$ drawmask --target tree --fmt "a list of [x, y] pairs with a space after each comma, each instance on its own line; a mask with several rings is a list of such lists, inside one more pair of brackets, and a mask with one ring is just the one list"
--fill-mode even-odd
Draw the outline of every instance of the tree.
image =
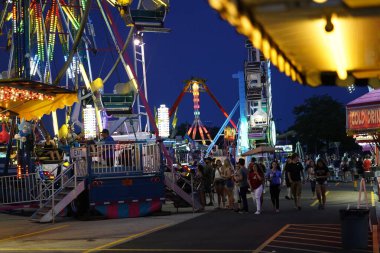
[[322, 95], [320, 96], [314, 96], [305, 100], [304, 104], [297, 106], [292, 110], [296, 118], [295, 123], [291, 128], [297, 132], [298, 137], [302, 144], [306, 144], [308, 148], [308, 152], [312, 152], [317, 153], [323, 151], [327, 151], [333, 142], [340, 143], [340, 151], [346, 151], [354, 149], [358, 146], [354, 143], [354, 140], [346, 135], [345, 116], [345, 106], [327, 95]]

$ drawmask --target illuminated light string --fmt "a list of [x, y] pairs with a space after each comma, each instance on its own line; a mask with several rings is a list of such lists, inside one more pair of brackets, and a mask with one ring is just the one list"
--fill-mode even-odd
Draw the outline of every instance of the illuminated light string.
[[75, 19], [75, 15], [66, 4], [63, 0], [60, 0], [59, 2], [61, 5], [62, 9], [65, 13], [73, 26], [75, 30], [78, 30], [80, 26], [80, 24], [76, 18]]
[[[64, 60], [67, 60], [68, 51], [69, 51], [68, 49], [66, 36], [64, 35], [63, 28], [61, 22], [57, 22], [57, 30], [59, 39], [62, 46], [63, 55], [65, 55], [66, 59]], [[60, 14], [58, 11], [57, 16], [57, 20], [60, 20]]]
[[17, 101], [40, 100], [54, 100], [54, 97], [50, 95], [46, 95], [38, 92], [28, 91], [10, 87], [0, 87], [0, 101], [2, 102]]
[[33, 5], [32, 3], [32, 7], [34, 16], [35, 27], [36, 31], [37, 43], [37, 54], [40, 60], [43, 61], [44, 61], [45, 57], [44, 56], [44, 36], [42, 24], [42, 10], [40, 5], [35, 3], [35, 0]]
[[12, 18], [13, 23], [12, 21], [13, 27], [13, 33], [16, 33], [17, 31], [17, 22], [16, 24], [17, 20], [16, 21], [17, 13], [17, 5], [16, 7], [17, 1], [15, 1], [13, 2], [12, 11], [13, 20]]
[[86, 7], [87, 0], [81, 0], [81, 7], [84, 12], [85, 9], [85, 5]]
[[48, 56], [50, 61], [54, 60], [53, 59], [54, 53], [55, 37], [56, 37], [55, 31], [57, 30], [58, 12], [58, 6], [56, 2], [56, 0], [53, 0], [52, 3], [52, 8], [49, 10], [48, 15], [49, 22], [47, 22], [48, 26], [49, 33], [48, 44]]

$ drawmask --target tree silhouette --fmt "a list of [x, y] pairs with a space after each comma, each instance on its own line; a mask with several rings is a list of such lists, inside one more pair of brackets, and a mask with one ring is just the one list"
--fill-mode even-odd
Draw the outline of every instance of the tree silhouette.
[[296, 118], [294, 125], [290, 128], [296, 131], [299, 139], [303, 145], [307, 145], [308, 149], [307, 152], [311, 153], [328, 152], [333, 143], [339, 143], [340, 150], [341, 152], [350, 151], [354, 149], [358, 149], [358, 145], [356, 145], [351, 137], [347, 137], [346, 133], [345, 118], [345, 107], [339, 102], [333, 99], [328, 95], [322, 95], [318, 96], [314, 96], [305, 100], [304, 104], [297, 106], [292, 110]]

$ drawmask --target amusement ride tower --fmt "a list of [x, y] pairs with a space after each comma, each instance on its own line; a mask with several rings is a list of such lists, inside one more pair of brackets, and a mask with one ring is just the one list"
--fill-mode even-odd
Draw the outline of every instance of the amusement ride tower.
[[[198, 131], [201, 137], [202, 142], [205, 146], [206, 142], [206, 137], [211, 143], [212, 139], [207, 129], [203, 124], [200, 119], [200, 92], [205, 92], [211, 97], [225, 117], [228, 118], [229, 116], [228, 114], [221, 105], [216, 98], [211, 92], [207, 85], [204, 79], [197, 78], [193, 78], [190, 80], [186, 81], [186, 84], [182, 91], [169, 111], [170, 118], [176, 110], [183, 97], [185, 93], [193, 93], [194, 113], [194, 120], [192, 124], [187, 133], [193, 139], [195, 139]], [[232, 119], [229, 119], [229, 121], [234, 128], [237, 129], [236, 125]]]
[[203, 124], [201, 121], [200, 116], [200, 96], [199, 96], [201, 91], [205, 91], [204, 86], [204, 82], [200, 82], [196, 80], [190, 80], [189, 83], [190, 83], [189, 90], [193, 95], [194, 111], [194, 120], [191, 127], [190, 128], [187, 133], [190, 136], [192, 132], [192, 139], [195, 139], [198, 128], [202, 141], [203, 145], [204, 144], [206, 143], [205, 138], [205, 134], [209, 140], [212, 141], [210, 134], [209, 134], [207, 129]]

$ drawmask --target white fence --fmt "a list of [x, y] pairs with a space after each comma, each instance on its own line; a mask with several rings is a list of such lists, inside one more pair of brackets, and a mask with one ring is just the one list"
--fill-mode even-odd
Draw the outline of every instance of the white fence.
[[53, 171], [49, 172], [55, 176], [53, 180], [46, 178], [38, 172], [34, 173], [18, 175], [0, 177], [0, 204], [27, 203], [37, 202], [41, 205], [43, 201], [45, 201], [52, 197], [50, 196], [54, 190], [59, 190], [62, 185], [66, 184], [69, 180], [76, 181], [77, 175], [75, 168], [79, 167], [75, 164], [72, 164], [58, 175], [57, 172], [58, 167]]
[[31, 174], [24, 175], [18, 176], [6, 176], [0, 177], [0, 186], [1, 192], [0, 199], [0, 203], [4, 204], [15, 203], [26, 203], [34, 201], [39, 201], [40, 191], [40, 187], [38, 179], [37, 180], [38, 175], [36, 172]]
[[91, 145], [87, 147], [90, 149], [90, 163], [87, 159], [87, 150], [86, 147], [77, 148], [72, 149], [71, 153], [71, 157], [78, 162], [79, 167], [77, 169], [78, 176], [87, 174], [87, 169], [89, 162], [91, 165], [91, 172], [94, 174], [117, 174], [150, 173], [155, 173], [160, 171], [160, 149], [158, 144], [152, 143], [135, 143], [131, 144], [111, 144]]

